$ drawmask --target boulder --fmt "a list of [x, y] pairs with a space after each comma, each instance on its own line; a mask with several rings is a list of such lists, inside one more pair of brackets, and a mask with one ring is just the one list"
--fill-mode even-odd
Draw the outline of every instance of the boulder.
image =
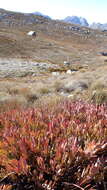
[[26, 34], [29, 36], [36, 36], [36, 32], [34, 31], [30, 31]]
[[66, 61], [64, 61], [64, 65], [67, 66], [71, 65], [70, 64], [70, 62]]

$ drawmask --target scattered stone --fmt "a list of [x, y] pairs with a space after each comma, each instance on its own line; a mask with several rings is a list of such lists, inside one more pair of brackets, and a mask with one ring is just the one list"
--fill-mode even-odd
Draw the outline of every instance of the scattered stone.
[[107, 52], [100, 52], [101, 55], [106, 56], [107, 56]]
[[67, 66], [71, 65], [70, 64], [70, 62], [66, 61], [64, 61], [64, 65]]
[[68, 98], [75, 97], [73, 96], [75, 95], [72, 94], [68, 95]]
[[52, 72], [53, 77], [54, 76], [57, 76], [61, 73], [57, 72]]
[[36, 73], [33, 73], [32, 76], [35, 77], [36, 75]]
[[57, 68], [57, 65], [43, 62], [35, 62], [28, 60], [30, 61], [26, 61], [15, 59], [0, 59], [0, 77], [18, 77], [33, 76], [31, 75], [36, 76], [40, 75], [40, 73], [46, 71], [51, 68], [53, 69]]
[[61, 96], [68, 97], [70, 95], [67, 93], [62, 91], [60, 94]]
[[67, 70], [66, 73], [68, 74], [72, 74], [72, 71], [71, 70]]

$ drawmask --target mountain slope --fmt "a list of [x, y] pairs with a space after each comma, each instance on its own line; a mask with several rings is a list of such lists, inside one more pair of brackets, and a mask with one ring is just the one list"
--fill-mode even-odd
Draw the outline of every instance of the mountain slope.
[[3, 24], [8, 26], [15, 25], [17, 26], [26, 25], [38, 23], [41, 23], [50, 18], [47, 17], [49, 16], [42, 15], [41, 13], [36, 15], [35, 13], [22, 13], [9, 11], [2, 9], [0, 9], [0, 23], [4, 23]]
[[[0, 23], [0, 57], [5, 58], [30, 59], [38, 61], [54, 63], [63, 64], [64, 61], [69, 60], [71, 63], [94, 64], [95, 60], [99, 62], [98, 52], [102, 52], [106, 46], [107, 42], [107, 38], [103, 32], [98, 31], [90, 29], [86, 27], [80, 27], [76, 25], [68, 23], [61, 21], [48, 19], [42, 16], [32, 15], [27, 15], [23, 13], [18, 13], [4, 10], [0, 10], [0, 18], [1, 16]], [[36, 31], [36, 37], [31, 37], [26, 34], [31, 30]]]

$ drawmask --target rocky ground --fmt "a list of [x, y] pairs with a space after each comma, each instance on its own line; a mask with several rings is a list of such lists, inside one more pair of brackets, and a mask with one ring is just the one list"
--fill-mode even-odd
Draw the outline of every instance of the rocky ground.
[[[34, 105], [37, 101], [45, 98], [45, 100], [52, 97], [56, 98], [63, 97], [68, 97], [74, 99], [78, 99], [82, 98], [88, 101], [95, 99], [96, 96], [99, 102], [106, 101], [107, 93], [106, 77], [107, 61], [106, 56], [104, 56], [102, 52], [106, 53], [107, 43], [107, 37], [106, 32], [102, 32], [97, 30], [93, 30], [89, 28], [79, 26], [65, 23], [64, 22], [47, 19], [39, 16], [33, 16], [33, 20], [28, 16], [19, 13], [17, 14], [7, 12], [5, 19], [0, 22], [0, 101], [1, 107], [7, 104], [16, 106], [17, 105], [23, 105], [30, 106]], [[36, 36], [28, 36], [27, 33], [31, 30], [36, 31]], [[33, 23], [29, 23], [29, 17], [31, 21], [36, 21]], [[7, 23], [7, 17], [10, 22]]]
[[6, 78], [4, 77], [8, 78], [17, 77], [34, 76], [37, 76], [44, 72], [50, 68], [50, 69], [54, 68], [53, 69], [57, 67], [57, 65], [53, 65], [48, 63], [43, 63], [33, 62], [29, 60], [30, 61], [24, 60], [13, 59], [9, 58], [11, 59], [0, 59], [0, 77], [2, 78]]
[[85, 65], [78, 65], [72, 64], [68, 66], [63, 66], [52, 64], [46, 63], [21, 60], [11, 59], [5, 60], [7, 59], [1, 59], [0, 62], [0, 103], [3, 108], [7, 105], [14, 107], [21, 106], [35, 106], [35, 104], [45, 99], [45, 101], [59, 98], [65, 98], [67, 97], [73, 99], [83, 99], [89, 101], [94, 100], [97, 96], [98, 102], [103, 101], [107, 101], [107, 81], [106, 72], [107, 66], [106, 62], [102, 65], [96, 68], [91, 66]]

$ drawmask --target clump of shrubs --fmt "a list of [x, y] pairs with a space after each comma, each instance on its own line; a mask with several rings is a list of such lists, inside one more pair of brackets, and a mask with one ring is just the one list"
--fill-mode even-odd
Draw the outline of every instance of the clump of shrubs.
[[75, 190], [98, 190], [107, 190], [107, 105], [97, 105], [85, 103], [80, 101], [72, 102], [65, 100], [50, 108], [51, 107], [46, 106], [24, 110], [13, 110], [6, 112], [0, 114], [0, 179], [1, 177], [0, 186], [1, 189], [22, 190], [66, 190], [70, 189]]

